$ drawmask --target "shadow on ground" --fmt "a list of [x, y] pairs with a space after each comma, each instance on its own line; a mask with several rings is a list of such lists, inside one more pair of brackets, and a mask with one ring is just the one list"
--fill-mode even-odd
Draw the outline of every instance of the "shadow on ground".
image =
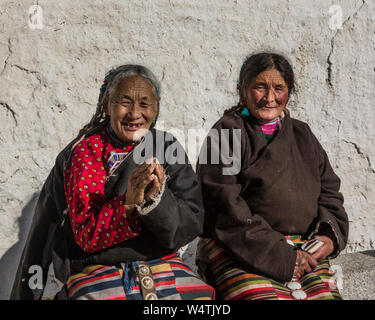
[[364, 251], [360, 253], [363, 254], [370, 256], [375, 257], [375, 250], [367, 250], [369, 251]]

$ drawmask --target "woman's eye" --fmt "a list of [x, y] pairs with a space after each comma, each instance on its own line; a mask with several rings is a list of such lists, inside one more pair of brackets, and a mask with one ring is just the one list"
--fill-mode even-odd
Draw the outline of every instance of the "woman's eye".
[[256, 89], [265, 89], [265, 86], [263, 85], [258, 85], [257, 84]]

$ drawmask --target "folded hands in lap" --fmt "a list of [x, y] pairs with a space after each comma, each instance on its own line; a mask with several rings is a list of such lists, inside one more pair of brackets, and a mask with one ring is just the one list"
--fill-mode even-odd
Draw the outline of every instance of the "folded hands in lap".
[[314, 254], [310, 254], [302, 250], [297, 250], [297, 254], [296, 263], [294, 271], [293, 277], [301, 278], [303, 275], [312, 271], [315, 269], [319, 261], [323, 260], [333, 252], [334, 246], [333, 241], [329, 237], [321, 235], [314, 236], [320, 239], [324, 244]]

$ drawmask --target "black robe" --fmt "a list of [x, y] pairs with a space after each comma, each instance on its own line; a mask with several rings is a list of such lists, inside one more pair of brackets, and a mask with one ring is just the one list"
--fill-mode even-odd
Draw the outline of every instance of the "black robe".
[[[241, 138], [240, 172], [234, 175], [223, 175], [223, 168], [231, 167], [221, 162], [217, 164], [202, 164], [198, 164], [197, 173], [201, 181], [205, 208], [205, 218], [204, 237], [215, 239], [217, 243], [223, 247], [249, 272], [263, 275], [281, 282], [289, 281], [292, 277], [296, 260], [296, 250], [286, 242], [284, 236], [299, 234], [307, 238], [317, 233], [328, 236], [333, 240], [335, 247], [332, 257], [336, 256], [345, 247], [348, 237], [348, 218], [343, 205], [343, 195], [339, 192], [340, 180], [331, 167], [326, 153], [306, 123], [292, 118], [287, 113], [281, 121], [281, 129], [268, 145], [260, 126], [252, 117], [242, 116], [236, 112], [230, 112], [222, 117], [213, 127], [220, 132], [227, 128], [231, 133], [233, 129], [241, 129]], [[203, 148], [207, 148], [207, 153], [210, 157], [212, 150], [220, 151], [222, 140], [218, 141], [208, 138]], [[202, 255], [197, 257], [197, 261], [203, 262], [207, 259]], [[228, 149], [233, 152], [233, 146]]]

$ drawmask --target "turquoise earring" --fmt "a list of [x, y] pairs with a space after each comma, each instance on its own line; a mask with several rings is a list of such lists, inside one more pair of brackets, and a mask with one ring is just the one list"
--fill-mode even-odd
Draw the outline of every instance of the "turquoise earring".
[[249, 116], [249, 112], [247, 108], [248, 107], [244, 107], [241, 113], [241, 115], [245, 116]]
[[249, 112], [246, 106], [245, 102], [243, 98], [241, 98], [240, 101], [240, 103], [239, 103], [242, 108], [242, 110], [241, 115], [244, 116], [249, 116]]

